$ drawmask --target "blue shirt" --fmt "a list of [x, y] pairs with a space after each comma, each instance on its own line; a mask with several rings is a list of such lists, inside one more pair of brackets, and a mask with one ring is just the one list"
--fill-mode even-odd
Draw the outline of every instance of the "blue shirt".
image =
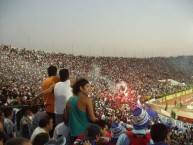
[[[117, 141], [116, 145], [129, 145], [130, 141], [129, 137], [126, 135], [128, 134], [122, 133], [119, 137]], [[132, 132], [135, 134], [144, 134], [145, 136], [146, 132], [143, 128], [143, 130], [135, 130], [135, 128]], [[153, 143], [152, 139], [151, 138], [150, 143], [154, 144]]]

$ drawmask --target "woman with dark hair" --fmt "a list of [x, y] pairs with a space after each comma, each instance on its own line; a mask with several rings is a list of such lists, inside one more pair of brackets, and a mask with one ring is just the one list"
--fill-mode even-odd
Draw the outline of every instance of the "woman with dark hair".
[[73, 88], [73, 92], [74, 96], [69, 99], [66, 105], [65, 115], [65, 119], [67, 123], [68, 122], [70, 130], [71, 130], [72, 141], [73, 141], [77, 138], [76, 137], [85, 132], [86, 127], [89, 125], [89, 122], [95, 122], [96, 120], [96, 118], [94, 114], [92, 102], [88, 96], [90, 91], [90, 85], [87, 79], [81, 78], [74, 83]]

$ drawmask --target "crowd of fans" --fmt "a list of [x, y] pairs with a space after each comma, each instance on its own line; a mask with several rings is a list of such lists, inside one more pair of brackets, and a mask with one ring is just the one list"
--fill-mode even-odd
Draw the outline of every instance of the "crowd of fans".
[[[70, 72], [70, 80], [74, 81], [81, 77], [85, 77], [90, 81], [91, 87], [90, 97], [91, 97], [94, 104], [94, 110], [97, 117], [102, 119], [111, 124], [114, 122], [123, 122], [127, 124], [132, 124], [132, 116], [131, 111], [136, 107], [136, 103], [139, 97], [150, 96], [155, 98], [159, 98], [169, 94], [173, 94], [185, 90], [192, 88], [193, 81], [192, 77], [193, 63], [193, 56], [183, 57], [173, 57], [167, 58], [163, 57], [149, 58], [127, 58], [105, 57], [99, 57], [77, 56], [59, 53], [60, 54], [49, 53], [42, 51], [29, 50], [25, 49], [13, 48], [11, 46], [1, 45], [0, 48], [0, 105], [5, 106], [27, 104], [27, 100], [31, 99], [41, 92], [41, 85], [42, 81], [47, 75], [47, 67], [53, 65], [59, 68], [67, 68]], [[40, 110], [44, 107], [39, 107], [40, 109], [36, 107], [32, 108], [24, 108], [19, 110], [18, 108], [10, 109], [6, 109], [4, 112], [7, 124], [11, 125], [7, 131], [7, 138], [11, 138], [14, 136], [22, 136], [29, 139], [38, 123], [37, 122], [41, 119], [36, 119], [32, 122], [35, 118], [39, 118], [45, 113]], [[184, 132], [179, 131], [175, 128], [170, 130], [172, 139], [180, 140], [178, 142], [192, 141], [193, 128], [189, 128]], [[172, 79], [187, 85], [172, 86], [167, 83], [167, 79]], [[166, 82], [161, 83], [157, 80], [166, 80]], [[41, 98], [40, 100], [32, 103], [42, 103]], [[14, 114], [10, 112], [18, 112]], [[14, 125], [15, 130], [12, 130]]]
[[[121, 81], [125, 81], [127, 85], [129, 95], [133, 95], [130, 98], [138, 96], [144, 96], [161, 97], [168, 94], [172, 94], [192, 87], [193, 81], [192, 77], [193, 63], [193, 56], [185, 57], [174, 57], [166, 58], [162, 57], [150, 58], [127, 58], [105, 57], [97, 57], [77, 56], [64, 54], [60, 53], [58, 54], [39, 51], [15, 48], [8, 46], [1, 45], [0, 51], [1, 55], [0, 75], [1, 79], [1, 93], [11, 93], [5, 97], [9, 97], [16, 94], [25, 99], [35, 96], [37, 93], [41, 91], [41, 81], [47, 76], [46, 71], [48, 65], [54, 65], [58, 68], [69, 68], [71, 80], [76, 80], [77, 78], [84, 77], [88, 78], [91, 83], [93, 89], [91, 92], [92, 97], [103, 98], [108, 98], [111, 96], [115, 96], [117, 92], [115, 88], [116, 84]], [[158, 80], [166, 80], [171, 79], [187, 84], [184, 86], [177, 86], [169, 87], [165, 84], [158, 82]]]

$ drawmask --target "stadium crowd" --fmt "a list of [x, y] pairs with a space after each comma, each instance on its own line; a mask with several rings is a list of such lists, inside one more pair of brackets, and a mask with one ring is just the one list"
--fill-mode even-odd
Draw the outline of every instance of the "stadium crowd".
[[[70, 72], [70, 81], [75, 82], [80, 78], [86, 78], [90, 81], [91, 89], [89, 95], [93, 102], [96, 118], [105, 120], [108, 127], [111, 128], [111, 137], [108, 136], [107, 142], [113, 139], [114, 131], [113, 127], [118, 128], [122, 131], [125, 129], [128, 130], [132, 130], [136, 124], [133, 121], [133, 112], [136, 107], [138, 98], [148, 96], [159, 98], [169, 94], [173, 94], [185, 90], [192, 88], [193, 81], [191, 77], [193, 68], [193, 57], [174, 57], [166, 58], [162, 57], [150, 58], [127, 58], [105, 57], [99, 57], [77, 56], [59, 53], [60, 54], [39, 51], [15, 48], [11, 48], [11, 46], [1, 45], [0, 48], [0, 101], [1, 106], [8, 106], [29, 104], [28, 100], [32, 99], [42, 91], [42, 82], [47, 76], [47, 70], [48, 66], [52, 65], [58, 68], [67, 68]], [[4, 126], [5, 130], [3, 138], [12, 138], [17, 136], [21, 136], [30, 139], [33, 135], [34, 130], [39, 126], [41, 128], [45, 128], [49, 131], [52, 130], [52, 125], [46, 124], [46, 118], [48, 123], [50, 119], [45, 113], [43, 106], [35, 106], [20, 109], [16, 108], [12, 108], [4, 109], [1, 113], [4, 119]], [[183, 131], [176, 128], [170, 128], [170, 142], [175, 140], [176, 143], [185, 144], [191, 143], [193, 138], [193, 128], [191, 127]], [[172, 86], [168, 84], [166, 79], [172, 79], [187, 85]], [[40, 98], [31, 102], [31, 104], [35, 103], [42, 104], [42, 96]], [[68, 134], [65, 135], [67, 144], [70, 144], [71, 140], [69, 140]], [[45, 137], [45, 139], [47, 134], [41, 134], [40, 138]], [[104, 144], [104, 140], [100, 140], [98, 144]], [[56, 132], [54, 132], [53, 139], [57, 138]], [[157, 80], [166, 80], [163, 84]], [[152, 122], [160, 122], [156, 119], [152, 119]], [[98, 125], [102, 127], [99, 119]], [[48, 136], [46, 141], [50, 140]], [[121, 144], [119, 140], [117, 144]], [[68, 126], [65, 126], [67, 131]], [[117, 140], [118, 136], [115, 135]]]

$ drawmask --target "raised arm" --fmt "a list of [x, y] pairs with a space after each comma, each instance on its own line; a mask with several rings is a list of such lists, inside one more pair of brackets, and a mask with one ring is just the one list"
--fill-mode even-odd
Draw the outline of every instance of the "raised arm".
[[49, 88], [48, 89], [43, 91], [35, 96], [35, 97], [31, 99], [26, 101], [26, 102], [30, 102], [35, 100], [41, 96], [42, 95], [43, 95], [47, 94], [53, 91], [54, 90], [55, 84], [53, 85]]
[[43, 94], [44, 95], [52, 92], [53, 91], [56, 84], [53, 85], [49, 88], [40, 93], [40, 95]]

